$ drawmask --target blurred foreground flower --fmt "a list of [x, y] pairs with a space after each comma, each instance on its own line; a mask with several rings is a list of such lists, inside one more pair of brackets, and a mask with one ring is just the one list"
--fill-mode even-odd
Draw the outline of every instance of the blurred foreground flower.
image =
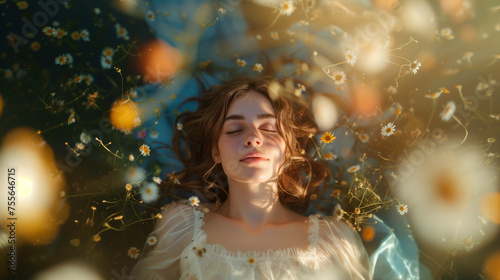
[[113, 103], [110, 114], [110, 119], [112, 124], [114, 128], [124, 132], [128, 134], [133, 129], [140, 125], [141, 121], [138, 108], [132, 100], [128, 99], [119, 99]]
[[181, 68], [183, 64], [183, 55], [178, 50], [161, 40], [153, 40], [143, 47], [141, 50], [144, 54], [139, 61], [139, 67], [143, 74], [144, 79], [146, 83], [160, 83], [167, 80]]
[[36, 280], [60, 280], [64, 279], [81, 280], [103, 280], [104, 278], [97, 271], [89, 265], [83, 262], [77, 261], [72, 261], [58, 264], [36, 275], [33, 279]]
[[[0, 216], [3, 222], [12, 217], [16, 220], [8, 220], [15, 223], [16, 245], [20, 242], [47, 243], [52, 241], [56, 236], [60, 226], [67, 218], [69, 214], [69, 207], [64, 198], [65, 181], [62, 173], [55, 165], [53, 151], [35, 131], [27, 128], [18, 128], [9, 132], [4, 139], [0, 153], [0, 167], [2, 171], [0, 177], [2, 181], [2, 193], [0, 203], [2, 210]], [[2, 223], [3, 227], [8, 223]]]
[[453, 252], [475, 249], [470, 245], [479, 244], [483, 245], [493, 238], [497, 231], [497, 225], [491, 223], [486, 226], [486, 220], [481, 218], [481, 208], [485, 198], [492, 193], [498, 192], [498, 184], [495, 170], [482, 164], [481, 152], [470, 149], [465, 149], [458, 151], [441, 148], [433, 151], [427, 150], [429, 157], [425, 159], [413, 160], [413, 166], [408, 160], [403, 163], [407, 165], [405, 174], [400, 174], [396, 187], [396, 194], [398, 198], [406, 202], [411, 210], [407, 213], [413, 223], [416, 234], [420, 236], [423, 241], [437, 247], [444, 245]]
[[329, 95], [325, 94], [315, 94], [312, 100], [311, 106], [314, 117], [319, 129], [320, 130], [324, 131], [333, 129], [337, 123], [339, 114], [339, 110], [333, 99]]

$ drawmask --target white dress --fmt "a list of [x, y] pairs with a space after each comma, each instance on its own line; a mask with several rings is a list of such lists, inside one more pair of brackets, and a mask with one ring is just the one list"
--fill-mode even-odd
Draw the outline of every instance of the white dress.
[[138, 280], [195, 279], [299, 279], [370, 279], [369, 260], [358, 234], [344, 223], [333, 217], [310, 215], [308, 219], [309, 225], [308, 249], [290, 248], [277, 250], [236, 252], [226, 250], [221, 244], [206, 244], [207, 236], [203, 228], [205, 213], [188, 205], [174, 203], [162, 212], [162, 217], [151, 234], [157, 237], [157, 243], [151, 246], [146, 244], [144, 254], [133, 269], [132, 274]]

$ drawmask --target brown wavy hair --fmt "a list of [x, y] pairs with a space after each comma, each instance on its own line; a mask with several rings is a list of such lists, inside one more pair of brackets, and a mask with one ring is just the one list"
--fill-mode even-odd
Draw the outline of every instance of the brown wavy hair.
[[229, 107], [234, 99], [251, 91], [255, 91], [267, 97], [275, 110], [277, 118], [277, 128], [286, 145], [284, 162], [277, 177], [279, 200], [286, 206], [297, 211], [302, 211], [309, 205], [309, 195], [314, 192], [315, 188], [330, 177], [329, 171], [324, 164], [314, 161], [307, 156], [315, 144], [313, 135], [318, 131], [316, 125], [306, 103], [295, 95], [292, 81], [268, 77], [252, 78], [246, 77], [239, 77], [219, 86], [214, 86], [205, 92], [201, 96], [188, 99], [181, 106], [189, 102], [197, 102], [199, 105], [196, 111], [180, 113], [175, 122], [183, 124], [183, 129], [175, 132], [172, 145], [173, 150], [186, 168], [176, 176], [181, 181], [180, 188], [190, 190], [196, 193], [201, 194], [211, 202], [216, 202], [217, 210], [228, 195], [227, 179], [220, 164], [216, 164], [212, 157], [212, 148], [216, 148]]

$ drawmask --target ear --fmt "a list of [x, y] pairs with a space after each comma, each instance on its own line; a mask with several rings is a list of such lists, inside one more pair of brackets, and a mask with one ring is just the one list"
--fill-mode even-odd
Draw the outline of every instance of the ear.
[[212, 150], [212, 157], [214, 161], [216, 164], [220, 163], [220, 158], [219, 153], [216, 147], [213, 147]]

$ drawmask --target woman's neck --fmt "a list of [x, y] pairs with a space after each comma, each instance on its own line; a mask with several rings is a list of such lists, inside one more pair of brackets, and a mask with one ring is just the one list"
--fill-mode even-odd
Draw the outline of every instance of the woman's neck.
[[229, 218], [242, 221], [249, 227], [253, 229], [258, 229], [269, 223], [276, 224], [286, 223], [289, 220], [290, 212], [286, 207], [281, 204], [278, 194], [278, 187], [275, 182], [259, 183], [246, 183], [230, 180], [229, 182], [229, 196], [218, 211], [218, 213]]

